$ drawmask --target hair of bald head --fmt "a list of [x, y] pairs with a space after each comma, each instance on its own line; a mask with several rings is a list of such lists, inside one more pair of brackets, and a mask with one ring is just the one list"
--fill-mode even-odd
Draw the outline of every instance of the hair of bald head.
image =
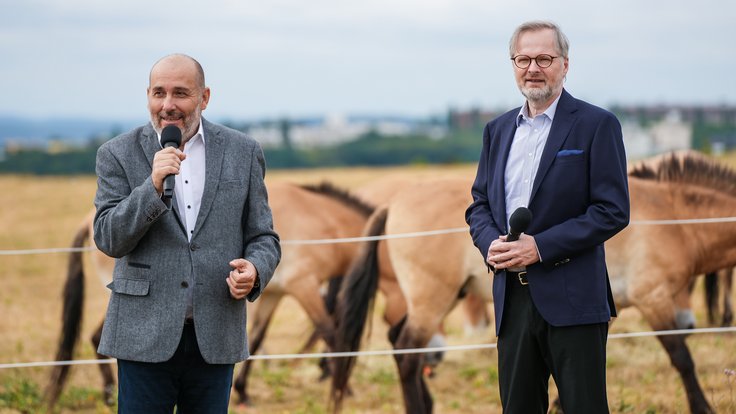
[[149, 83], [154, 70], [161, 63], [165, 61], [172, 60], [186, 60], [190, 62], [194, 65], [197, 79], [196, 80], [198, 86], [203, 89], [206, 87], [205, 80], [204, 72], [202, 67], [200, 63], [195, 59], [187, 55], [183, 54], [172, 54], [163, 57], [156, 62], [153, 66], [149, 75]]
[[513, 58], [516, 52], [517, 43], [522, 33], [549, 29], [554, 31], [556, 39], [557, 52], [564, 58], [568, 58], [569, 46], [569, 41], [558, 25], [550, 21], [530, 21], [524, 23], [517, 27], [512, 36], [509, 43], [509, 47], [510, 57]]

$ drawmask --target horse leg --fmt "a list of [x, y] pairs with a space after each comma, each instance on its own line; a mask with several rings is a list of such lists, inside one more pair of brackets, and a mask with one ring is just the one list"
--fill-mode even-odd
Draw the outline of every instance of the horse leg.
[[288, 287], [288, 293], [292, 295], [299, 303], [313, 323], [317, 333], [325, 342], [330, 350], [334, 349], [334, 319], [327, 311], [323, 298], [320, 293], [319, 281], [315, 278], [304, 277], [297, 283], [291, 283]]
[[[252, 315], [251, 316], [252, 324], [249, 337], [249, 351], [250, 355], [254, 355], [258, 350], [265, 336], [275, 310], [283, 295], [279, 294], [267, 293], [269, 291], [264, 291], [260, 298], [255, 302], [251, 308]], [[247, 359], [243, 364], [234, 382], [233, 386], [238, 396], [239, 404], [248, 405], [251, 403], [247, 390], [247, 380], [252, 367], [253, 360]]]
[[688, 348], [686, 344], [684, 335], [666, 335], [657, 337], [667, 352], [673, 365], [678, 371], [685, 387], [691, 412], [694, 414], [711, 414], [715, 413], [706, 400], [702, 390], [697, 380], [694, 363]]
[[[315, 329], [314, 329], [307, 340], [302, 346], [298, 352], [299, 353], [305, 353], [313, 349], [319, 339], [321, 339], [320, 333]], [[323, 381], [331, 376], [331, 369], [329, 365], [329, 359], [325, 357], [321, 357], [318, 362], [319, 367], [321, 372], [318, 381]]]
[[473, 292], [469, 292], [463, 301], [463, 306], [465, 317], [465, 336], [475, 336], [481, 333], [489, 327], [491, 323], [490, 315], [485, 301]]
[[[115, 388], [115, 381], [110, 364], [104, 363], [98, 365], [100, 371], [103, 378], [103, 393], [104, 401], [107, 406], [112, 406], [115, 402], [114, 396]], [[95, 350], [99, 348], [104, 321], [104, 319], [91, 337], [91, 341]], [[97, 353], [97, 359], [106, 359], [109, 357]]]
[[723, 312], [721, 325], [725, 327], [730, 326], [733, 321], [732, 290], [734, 268], [722, 270], [720, 276], [723, 294]]
[[[339, 276], [329, 279], [327, 290], [326, 290], [323, 295], [324, 304], [327, 311], [334, 322], [335, 313], [338, 300], [337, 296], [338, 296], [344, 276]], [[331, 376], [331, 370], [329, 358], [323, 357], [318, 362], [321, 372], [319, 379], [319, 381], [323, 381]], [[311, 349], [319, 338], [319, 334], [315, 329], [312, 333], [309, 339], [300, 352], [306, 352], [308, 344]]]
[[674, 306], [675, 313], [674, 314], [674, 329], [694, 329], [696, 325], [696, 319], [692, 309], [691, 301], [692, 291], [689, 289], [681, 289], [675, 293], [672, 299]]
[[709, 326], [713, 326], [716, 322], [716, 314], [718, 310], [718, 304], [719, 282], [718, 273], [713, 272], [705, 275], [704, 278], [704, 290], [707, 312], [707, 318]]
[[[395, 354], [394, 358], [398, 368], [400, 377], [405, 408], [407, 414], [419, 414], [432, 412], [433, 402], [429, 390], [422, 374], [424, 354], [413, 353], [413, 354]], [[420, 348], [424, 346], [426, 341], [410, 329], [406, 323], [406, 319], [402, 319], [399, 323], [391, 328], [389, 332], [389, 338], [395, 349], [405, 349]]]
[[[690, 409], [693, 414], [708, 414], [714, 412], [708, 403], [698, 382], [695, 369], [695, 365], [685, 341], [685, 335], [665, 335], [657, 337], [669, 356], [671, 363], [678, 372], [685, 388]], [[646, 290], [646, 295], [638, 298], [634, 303], [652, 328], [656, 331], [673, 329], [677, 328], [676, 323], [676, 314], [678, 305], [687, 289], [681, 289], [675, 292], [672, 287], [665, 284], [659, 284], [656, 288]]]

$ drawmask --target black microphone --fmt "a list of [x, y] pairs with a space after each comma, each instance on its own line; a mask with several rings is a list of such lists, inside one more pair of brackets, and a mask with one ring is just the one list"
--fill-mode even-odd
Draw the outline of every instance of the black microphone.
[[[182, 135], [180, 129], [174, 125], [168, 125], [161, 131], [161, 143], [164, 148], [171, 147], [178, 148], [181, 144]], [[174, 194], [175, 180], [175, 174], [170, 174], [165, 177], [163, 185], [163, 198], [165, 202], [171, 200]]]
[[517, 241], [521, 233], [525, 232], [529, 226], [532, 219], [532, 213], [528, 208], [524, 207], [518, 207], [512, 214], [509, 220], [509, 225], [510, 229], [506, 241], [508, 242]]

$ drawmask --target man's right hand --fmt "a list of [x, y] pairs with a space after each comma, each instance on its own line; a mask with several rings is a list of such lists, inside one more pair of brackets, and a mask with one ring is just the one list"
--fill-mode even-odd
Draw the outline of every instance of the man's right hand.
[[151, 176], [153, 185], [159, 195], [163, 193], [163, 184], [165, 177], [172, 174], [176, 176], [179, 172], [181, 163], [186, 157], [186, 154], [185, 154], [177, 148], [167, 147], [157, 152], [154, 157]]

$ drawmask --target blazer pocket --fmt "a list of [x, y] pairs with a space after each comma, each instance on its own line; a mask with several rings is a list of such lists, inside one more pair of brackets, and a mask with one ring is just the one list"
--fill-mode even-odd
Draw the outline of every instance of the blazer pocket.
[[134, 296], [145, 296], [149, 294], [150, 280], [117, 278], [112, 282], [106, 286], [112, 290], [112, 292], [122, 294]]
[[584, 154], [584, 151], [579, 149], [566, 149], [558, 151], [556, 157], [560, 158], [564, 157], [580, 155]]
[[244, 187], [245, 185], [245, 181], [240, 179], [224, 179], [220, 181], [219, 186], [222, 187]]
[[577, 154], [575, 155], [571, 155], [557, 156], [555, 159], [554, 163], [559, 165], [560, 164], [577, 163], [581, 163], [585, 161], [585, 157], [581, 154]]
[[128, 262], [128, 266], [130, 267], [142, 269], [149, 269], [152, 267], [148, 264], [141, 263], [135, 262]]

